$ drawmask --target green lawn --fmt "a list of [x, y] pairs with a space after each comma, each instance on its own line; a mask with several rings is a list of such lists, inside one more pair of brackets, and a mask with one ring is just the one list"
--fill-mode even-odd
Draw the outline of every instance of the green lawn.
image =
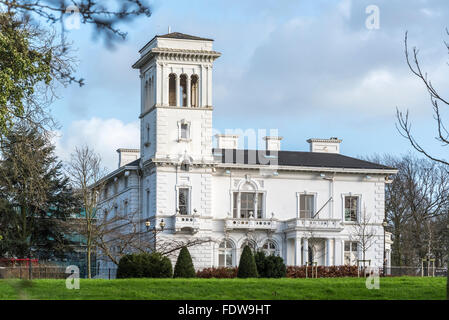
[[281, 279], [131, 279], [109, 280], [94, 280], [80, 279], [80, 290], [68, 290], [65, 286], [65, 280], [35, 280], [31, 283], [19, 280], [0, 280], [0, 299], [148, 299], [152, 300], [175, 299], [316, 299], [445, 299], [446, 278], [397, 277], [399, 278], [380, 278], [380, 290], [368, 290], [365, 285], [365, 279], [361, 278]]

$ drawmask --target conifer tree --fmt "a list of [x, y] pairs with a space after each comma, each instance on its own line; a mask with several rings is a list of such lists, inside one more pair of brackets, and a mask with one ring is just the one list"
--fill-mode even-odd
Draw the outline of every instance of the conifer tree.
[[237, 277], [242, 278], [257, 278], [258, 274], [256, 265], [254, 257], [251, 250], [249, 246], [246, 245], [243, 250], [240, 260], [239, 264]]
[[180, 251], [177, 260], [174, 271], [174, 273], [173, 277], [176, 278], [191, 278], [196, 276], [196, 275], [194, 267], [191, 256], [188, 249], [184, 246]]

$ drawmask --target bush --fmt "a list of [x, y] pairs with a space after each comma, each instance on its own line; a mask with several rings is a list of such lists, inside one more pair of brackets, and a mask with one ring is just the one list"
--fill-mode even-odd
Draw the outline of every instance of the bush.
[[171, 261], [167, 257], [163, 256], [159, 253], [143, 253], [139, 254], [129, 254], [124, 256], [120, 259], [117, 271], [117, 278], [140, 278], [144, 277], [157, 278], [165, 278], [172, 277], [172, 268]]
[[251, 250], [249, 246], [246, 245], [243, 250], [240, 260], [240, 261], [238, 269], [237, 277], [242, 278], [254, 278], [258, 277], [257, 269], [254, 257]]
[[278, 256], [266, 256], [263, 251], [260, 251], [255, 254], [255, 260], [259, 277], [264, 278], [280, 278], [286, 276], [286, 267], [282, 258]]
[[135, 254], [127, 254], [120, 259], [118, 266], [116, 277], [119, 278], [138, 278], [143, 276], [143, 266], [142, 259], [141, 255]]
[[196, 275], [194, 267], [191, 256], [187, 247], [182, 247], [182, 248], [178, 256], [177, 261], [175, 265], [173, 277], [176, 278], [192, 278], [196, 276]]
[[236, 267], [213, 267], [211, 268], [206, 268], [197, 272], [196, 275], [197, 278], [236, 278], [237, 276], [238, 268]]
[[254, 256], [255, 262], [259, 277], [265, 277], [263, 276], [265, 273], [265, 259], [266, 257], [264, 252], [262, 251], [258, 251]]

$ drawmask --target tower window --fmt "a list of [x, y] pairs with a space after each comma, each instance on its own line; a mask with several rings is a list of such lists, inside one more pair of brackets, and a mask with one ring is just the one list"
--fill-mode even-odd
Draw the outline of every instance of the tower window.
[[179, 90], [180, 102], [182, 107], [186, 107], [187, 105], [187, 75], [183, 74], [180, 77], [180, 86]]
[[198, 107], [199, 105], [199, 96], [198, 91], [199, 93], [199, 79], [197, 75], [192, 75], [191, 78], [191, 106], [194, 107]]
[[169, 75], [169, 105], [172, 106], [176, 106], [176, 75], [172, 73], [172, 74]]

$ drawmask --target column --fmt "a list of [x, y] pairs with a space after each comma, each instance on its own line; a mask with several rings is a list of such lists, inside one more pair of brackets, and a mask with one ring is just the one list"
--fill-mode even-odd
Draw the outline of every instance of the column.
[[330, 254], [331, 245], [330, 244], [331, 239], [330, 238], [326, 238], [326, 256], [325, 254], [326, 260], [325, 265], [328, 266], [330, 266], [331, 265]]
[[187, 98], [187, 107], [191, 107], [191, 75], [187, 75], [186, 78], [187, 78], [186, 82]]
[[307, 238], [303, 238], [303, 265], [305, 265], [308, 260], [308, 240]]
[[208, 86], [207, 91], [207, 104], [208, 106], [212, 106], [212, 70], [212, 65], [210, 65], [207, 70], [208, 74], [207, 81]]
[[180, 76], [178, 75], [176, 75], [176, 106], [180, 106], [181, 105], [180, 102]]
[[294, 262], [295, 266], [300, 266], [301, 264], [301, 238], [296, 236], [294, 239], [295, 243], [295, 258]]
[[335, 238], [334, 239], [334, 265], [342, 265], [344, 264], [342, 260], [342, 254], [341, 250], [343, 249], [341, 244], [342, 242], [342, 240]]

